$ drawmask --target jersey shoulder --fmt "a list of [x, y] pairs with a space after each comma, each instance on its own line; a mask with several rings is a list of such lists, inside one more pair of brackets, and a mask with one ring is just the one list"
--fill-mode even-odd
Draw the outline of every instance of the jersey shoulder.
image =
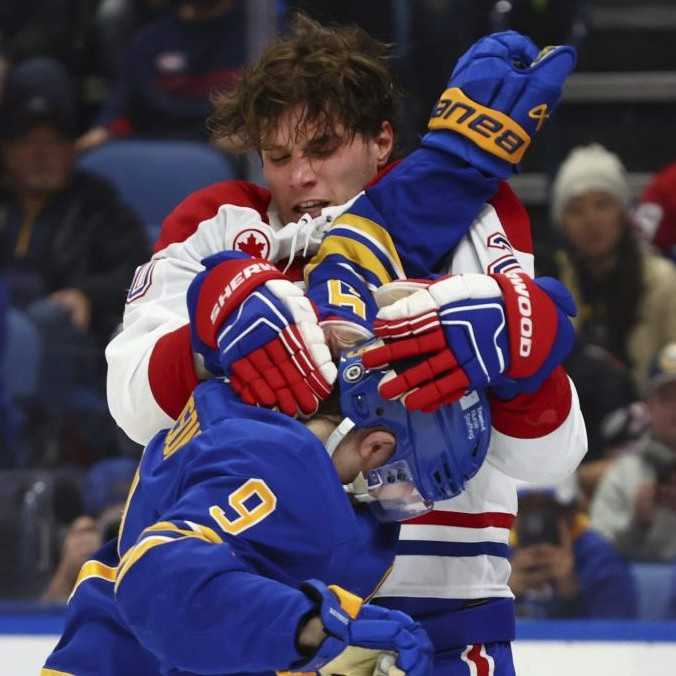
[[173, 243], [183, 241], [193, 233], [201, 222], [215, 216], [221, 206], [228, 204], [235, 206], [248, 207], [257, 211], [263, 221], [267, 221], [267, 212], [271, 198], [268, 190], [247, 181], [233, 180], [228, 180], [208, 186], [193, 193], [187, 197], [167, 216], [162, 225], [159, 237], [154, 246], [154, 251], [158, 252]]
[[497, 190], [489, 202], [495, 210], [509, 241], [514, 249], [529, 254], [533, 252], [533, 245], [530, 218], [526, 209], [507, 182], [501, 181]]

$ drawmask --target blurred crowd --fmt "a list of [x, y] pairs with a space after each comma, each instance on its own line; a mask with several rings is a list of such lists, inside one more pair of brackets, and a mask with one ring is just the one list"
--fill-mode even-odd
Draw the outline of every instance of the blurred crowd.
[[[150, 218], [142, 208], [159, 186], [136, 184], [137, 204], [105, 171], [94, 172], [96, 154], [128, 140], [208, 148], [207, 118], [211, 93], [228, 87], [251, 57], [250, 24], [254, 20], [244, 0], [6, 0], [0, 9], [0, 343], [0, 421], [0, 538], [11, 547], [1, 565], [0, 598], [65, 602], [82, 563], [113, 533], [141, 450], [118, 430], [106, 410], [104, 348], [120, 319], [126, 293], [136, 266], [149, 259], [161, 213]], [[548, 232], [535, 256], [537, 273], [558, 276], [573, 293], [577, 303], [577, 345], [566, 366], [576, 384], [588, 428], [589, 451], [576, 476], [564, 486], [523, 486], [513, 537], [512, 584], [521, 615], [532, 617], [637, 617], [648, 602], [641, 595], [642, 575], [665, 581], [662, 616], [676, 618], [676, 165], [657, 168], [639, 200], [632, 192], [622, 157], [591, 139], [581, 139], [551, 176]], [[415, 144], [437, 94], [458, 55], [481, 34], [510, 27], [529, 33], [537, 43], [584, 42], [587, 2], [447, 2], [393, 3], [322, 2], [276, 2], [274, 30], [283, 30], [288, 16], [298, 8], [322, 20], [356, 23], [393, 45], [395, 69], [407, 93], [402, 123], [403, 153]], [[210, 181], [247, 176], [245, 164], [215, 148], [207, 149], [221, 158]], [[168, 167], [179, 184], [191, 170], [178, 162]], [[172, 207], [191, 190], [164, 196]]]

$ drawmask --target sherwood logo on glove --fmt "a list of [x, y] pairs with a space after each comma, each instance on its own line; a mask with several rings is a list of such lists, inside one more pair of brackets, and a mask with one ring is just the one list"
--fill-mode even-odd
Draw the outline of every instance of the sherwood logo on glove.
[[271, 271], [277, 271], [277, 269], [273, 264], [261, 262], [262, 263], [254, 263], [244, 268], [235, 275], [225, 286], [219, 295], [210, 312], [210, 319], [212, 324], [215, 324], [219, 316], [220, 311], [236, 289], [242, 285], [245, 281], [258, 274]]
[[519, 273], [512, 271], [503, 274], [509, 279], [517, 295], [517, 305], [520, 316], [519, 323], [519, 331], [520, 335], [519, 346], [519, 355], [525, 358], [531, 356], [532, 346], [533, 327], [532, 316], [532, 304], [530, 294], [526, 284], [522, 279]]
[[505, 114], [482, 105], [467, 97], [458, 87], [446, 89], [442, 94], [433, 112], [428, 127], [432, 130], [448, 129], [466, 137], [484, 150], [508, 162], [515, 164], [520, 162], [531, 141], [529, 134], [517, 123]]

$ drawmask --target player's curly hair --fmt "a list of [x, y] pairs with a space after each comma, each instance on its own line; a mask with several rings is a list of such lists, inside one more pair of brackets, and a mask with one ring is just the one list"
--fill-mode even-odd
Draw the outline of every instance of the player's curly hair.
[[218, 93], [212, 98], [213, 112], [208, 121], [208, 128], [219, 145], [235, 153], [260, 149], [284, 112], [299, 104], [305, 112], [297, 127], [309, 123], [316, 127], [316, 135], [333, 134], [336, 124], [342, 124], [348, 139], [358, 134], [371, 138], [378, 134], [384, 121], [389, 121], [395, 130], [400, 92], [388, 63], [389, 46], [376, 40], [357, 26], [324, 26], [302, 14], [297, 14], [292, 23], [290, 36], [276, 40], [253, 65], [245, 69], [240, 80], [234, 89]]

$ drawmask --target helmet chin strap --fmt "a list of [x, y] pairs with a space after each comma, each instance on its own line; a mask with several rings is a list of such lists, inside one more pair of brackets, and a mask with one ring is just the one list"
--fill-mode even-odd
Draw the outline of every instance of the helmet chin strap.
[[330, 457], [332, 457], [336, 449], [351, 430], [355, 427], [355, 423], [349, 418], [344, 418], [329, 436], [324, 445]]
[[[341, 422], [329, 436], [324, 445], [329, 455], [332, 457], [336, 449], [347, 435], [355, 428], [355, 423], [349, 418], [344, 418]], [[364, 475], [361, 471], [354, 480], [349, 484], [343, 486], [345, 492], [350, 494], [356, 499], [361, 502], [367, 502], [373, 500], [368, 494], [368, 485]]]

